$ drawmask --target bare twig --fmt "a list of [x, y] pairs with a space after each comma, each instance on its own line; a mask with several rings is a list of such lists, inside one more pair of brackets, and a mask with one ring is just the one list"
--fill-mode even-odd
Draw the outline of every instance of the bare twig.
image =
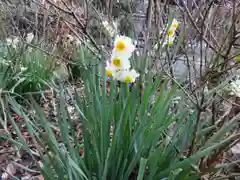
[[[199, 29], [197, 25], [194, 21], [193, 16], [192, 18], [191, 14], [185, 4], [184, 4], [184, 11], [182, 8], [178, 5], [179, 8], [184, 12], [185, 9], [185, 12], [186, 11], [189, 18], [194, 27], [197, 31], [200, 35], [201, 34], [201, 30]], [[204, 41], [214, 52], [218, 54], [219, 52], [220, 51], [216, 49], [206, 38], [207, 37], [202, 36], [204, 37], [202, 37]], [[221, 54], [219, 55], [224, 58], [225, 58], [225, 56]]]
[[[75, 12], [66, 10], [60, 7], [48, 0], [46, 0], [48, 3], [52, 5], [56, 8], [62, 12], [67, 14], [71, 16], [75, 19], [77, 23], [80, 27], [82, 30], [84, 34], [90, 41], [99, 52], [100, 54], [102, 51], [102, 50], [96, 43], [92, 37], [88, 32], [86, 26], [80, 21]], [[68, 10], [69, 9], [71, 8], [66, 5]]]

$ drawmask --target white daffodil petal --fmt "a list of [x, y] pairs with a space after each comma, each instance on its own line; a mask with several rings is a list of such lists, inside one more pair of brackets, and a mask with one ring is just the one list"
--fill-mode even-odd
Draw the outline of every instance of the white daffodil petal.
[[107, 61], [107, 65], [105, 69], [106, 73], [107, 76], [110, 77], [111, 77], [115, 74], [116, 68], [109, 63]]
[[115, 38], [114, 45], [113, 53], [118, 54], [119, 54], [126, 57], [130, 57], [132, 53], [135, 49], [135, 45], [133, 43], [132, 39], [128, 37], [124, 36], [118, 36]]
[[167, 36], [170, 37], [174, 37], [175, 36], [175, 32], [176, 30], [174, 28], [170, 27], [167, 32]]
[[175, 36], [173, 36], [169, 37], [167, 36], [163, 44], [164, 45], [166, 45], [171, 46], [174, 42]]
[[130, 67], [130, 62], [128, 58], [126, 57], [121, 56], [117, 56], [113, 55], [111, 58], [111, 65], [115, 67], [117, 69], [129, 69]]
[[171, 27], [175, 29], [176, 30], [179, 26], [179, 22], [174, 18], [172, 22]]
[[135, 82], [136, 78], [140, 76], [139, 75], [134, 69], [132, 70], [128, 71], [130, 70], [119, 71], [116, 75], [117, 75], [116, 79], [123, 82], [127, 83], [131, 83]]

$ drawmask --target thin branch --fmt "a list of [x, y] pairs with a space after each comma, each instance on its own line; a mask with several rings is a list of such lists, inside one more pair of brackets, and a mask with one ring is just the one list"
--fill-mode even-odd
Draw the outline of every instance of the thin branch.
[[[179, 8], [184, 12], [186, 11], [189, 18], [194, 27], [197, 31], [197, 32], [201, 34], [201, 30], [197, 27], [197, 25], [194, 21], [191, 15], [191, 14], [185, 4], [184, 5], [184, 10], [178, 5]], [[215, 47], [206, 39], [207, 38], [203, 36], [203, 39], [205, 42], [215, 53], [220, 54], [221, 57], [225, 58], [225, 56], [219, 53], [219, 50], [215, 49]]]

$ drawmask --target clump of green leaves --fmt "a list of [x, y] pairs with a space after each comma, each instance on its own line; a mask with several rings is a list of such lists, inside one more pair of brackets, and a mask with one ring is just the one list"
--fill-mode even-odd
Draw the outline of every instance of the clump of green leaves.
[[20, 95], [28, 93], [41, 91], [45, 89], [47, 84], [52, 77], [55, 66], [55, 59], [42, 51], [42, 50], [24, 46], [18, 46], [14, 48], [3, 44], [1, 47], [0, 62], [1, 83], [1, 87], [3, 91], [11, 93], [16, 93]]
[[[63, 100], [59, 105], [58, 110], [57, 122], [47, 121], [40, 107], [33, 101], [33, 108], [37, 114], [31, 116], [26, 114], [22, 108], [11, 98], [9, 102], [15, 111], [24, 119], [30, 135], [34, 138], [38, 140], [39, 144], [44, 150], [42, 174], [45, 179], [144, 179], [162, 179], [166, 178], [175, 179], [200, 179], [200, 174], [199, 163], [201, 159], [210, 156], [216, 151], [232, 141], [234, 137], [224, 138], [224, 134], [232, 128], [234, 123], [229, 124], [212, 134], [206, 142], [202, 144], [202, 138], [206, 133], [209, 134], [209, 127], [203, 128], [200, 124], [197, 135], [194, 130], [199, 116], [196, 109], [189, 113], [188, 109], [179, 111], [176, 106], [173, 112], [172, 105], [172, 100], [177, 90], [175, 87], [169, 88], [165, 82], [161, 84], [160, 93], [158, 89], [160, 82], [156, 80], [154, 83], [147, 82], [143, 91], [139, 88], [139, 84], [132, 85], [130, 89], [127, 84], [119, 84], [114, 81], [107, 82], [106, 77], [102, 78], [98, 75], [97, 67], [94, 71], [83, 71], [84, 89], [84, 96], [80, 98], [76, 92], [76, 100], [75, 104], [79, 113], [79, 124], [82, 123], [82, 138], [80, 138], [75, 130], [76, 122], [72, 122]], [[21, 148], [31, 151], [18, 129], [14, 121], [10, 119], [19, 137], [18, 143], [22, 144]], [[194, 136], [195, 138], [194, 145], [192, 153], [187, 153]], [[54, 133], [58, 126], [59, 139]]]
[[70, 73], [72, 74], [73, 78], [78, 78], [83, 76], [82, 72], [86, 70], [86, 69], [90, 70], [93, 67], [97, 67], [102, 68], [104, 65], [102, 61], [101, 60], [101, 56], [93, 45], [91, 45], [91, 43], [87, 41], [81, 44], [81, 45], [72, 56], [72, 60], [69, 64]]

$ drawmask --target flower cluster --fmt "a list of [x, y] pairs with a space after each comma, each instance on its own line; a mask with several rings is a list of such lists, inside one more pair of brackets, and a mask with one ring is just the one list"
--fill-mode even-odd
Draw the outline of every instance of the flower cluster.
[[[174, 43], [175, 35], [175, 33], [177, 29], [179, 26], [179, 22], [175, 19], [174, 18], [170, 26], [167, 31], [167, 35], [165, 37], [163, 44], [163, 46], [167, 45], [170, 46]], [[158, 43], [154, 46], [154, 50], [157, 50], [158, 48], [159, 43], [158, 45]], [[163, 30], [162, 33], [163, 35]]]
[[174, 42], [176, 29], [178, 28], [179, 24], [177, 20], [175, 19], [173, 19], [172, 23], [169, 29], [168, 29], [166, 38], [164, 44], [168, 44], [168, 46], [171, 46]]
[[111, 57], [110, 62], [107, 62], [106, 70], [106, 74], [108, 77], [112, 77], [114, 80], [123, 81], [121, 82], [131, 83], [135, 82], [136, 78], [140, 76], [139, 75], [134, 69], [130, 69], [131, 67], [130, 61], [129, 59], [132, 55], [133, 51], [135, 50], [135, 46], [133, 43], [131, 38], [124, 36], [116, 36], [114, 43], [114, 48], [113, 48]]

